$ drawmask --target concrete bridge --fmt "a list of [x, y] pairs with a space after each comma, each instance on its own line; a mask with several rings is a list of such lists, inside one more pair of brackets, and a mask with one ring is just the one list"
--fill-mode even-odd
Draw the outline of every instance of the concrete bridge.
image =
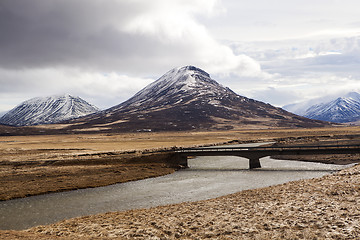
[[199, 148], [189, 148], [178, 150], [176, 151], [178, 162], [185, 166], [188, 166], [187, 158], [191, 156], [236, 156], [243, 157], [249, 159], [249, 168], [252, 169], [257, 168], [261, 168], [260, 158], [268, 156], [285, 155], [308, 155], [331, 154], [351, 154], [360, 153], [360, 145], [336, 145], [314, 146], [299, 146], [277, 147], [260, 147], [262, 146], [254, 147], [221, 147]]

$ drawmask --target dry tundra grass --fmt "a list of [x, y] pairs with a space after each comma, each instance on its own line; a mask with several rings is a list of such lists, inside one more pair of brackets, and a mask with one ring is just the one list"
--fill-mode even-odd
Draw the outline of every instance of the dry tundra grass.
[[248, 190], [215, 199], [195, 202], [164, 206], [153, 208], [110, 213], [71, 219], [47, 226], [40, 226], [24, 231], [1, 231], [2, 239], [143, 239], [357, 239], [360, 235], [360, 206], [356, 203], [360, 203], [360, 165], [335, 174], [316, 179], [302, 180], [260, 189]]
[[[202, 239], [207, 238], [220, 239], [356, 239], [360, 234], [360, 210], [357, 204], [360, 200], [360, 168], [357, 166], [337, 174], [321, 178], [294, 182], [262, 189], [250, 190], [212, 200], [116, 213], [111, 213], [67, 220], [53, 225], [34, 228], [27, 231], [0, 231], [0, 239], [104, 239], [112, 238], [125, 239]], [[293, 130], [285, 129], [221, 131], [217, 132], [147, 133], [104, 135], [99, 134], [0, 137], [0, 196], [3, 200], [18, 197], [55, 191], [60, 191], [91, 186], [97, 186], [161, 175], [173, 172], [174, 168], [164, 164], [158, 156], [149, 158], [143, 162], [136, 158], [143, 150], [175, 147], [183, 147], [231, 142], [235, 140], [239, 142], [258, 141], [299, 142], [335, 141], [342, 140], [359, 142], [360, 127], [340, 127], [336, 128], [302, 129]], [[128, 177], [140, 173], [135, 179]], [[122, 153], [137, 150], [130, 154]], [[94, 183], [93, 178], [100, 180]]]
[[[39, 136], [26, 136], [0, 137], [0, 200], [4, 200], [51, 192], [63, 191], [81, 188], [101, 186], [173, 173], [177, 166], [171, 166], [164, 161], [164, 156], [154, 155], [144, 161], [139, 160], [143, 155], [141, 151], [175, 147], [185, 147], [212, 144], [220, 144], [235, 141], [241, 142], [256, 141], [269, 141], [285, 139], [285, 142], [303, 140], [310, 141], [348, 139], [356, 140], [360, 134], [360, 127], [343, 127], [339, 128], [297, 129], [240, 130], [232, 131], [197, 132], [138, 133], [116, 134], [45, 135]], [[132, 154], [123, 154], [128, 151]]]

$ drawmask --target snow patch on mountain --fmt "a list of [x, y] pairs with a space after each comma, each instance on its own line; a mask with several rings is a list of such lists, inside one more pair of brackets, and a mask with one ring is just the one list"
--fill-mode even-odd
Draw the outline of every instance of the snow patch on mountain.
[[151, 131], [187, 131], [196, 129], [201, 130], [207, 130], [211, 129], [222, 130], [237, 129], [246, 126], [251, 128], [278, 127], [310, 127], [330, 125], [330, 124], [298, 116], [277, 107], [239, 95], [215, 81], [205, 71], [193, 66], [185, 66], [170, 70], [158, 79], [141, 90], [128, 100], [110, 108], [73, 121], [72, 129], [92, 129], [106, 125], [106, 129], [96, 130], [106, 132], [140, 132], [151, 129]]
[[5, 115], [8, 111], [2, 111], [4, 112], [0, 112], [0, 118]]
[[14, 108], [8, 112], [0, 118], [0, 123], [3, 124], [17, 126], [23, 126], [43, 124], [57, 123], [63, 121], [87, 115], [99, 111], [99, 109], [79, 97], [74, 97], [68, 94], [64, 94], [66, 95], [61, 95], [45, 97], [40, 97], [31, 99], [24, 102]]
[[180, 103], [185, 103], [188, 101], [193, 101], [194, 99], [207, 98], [210, 102], [218, 104], [221, 98], [233, 95], [233, 97], [240, 98], [240, 97], [214, 80], [210, 78], [210, 75], [204, 71], [194, 66], [186, 66], [184, 67], [174, 68], [152, 83], [147, 86], [125, 102], [113, 108], [124, 109], [139, 107], [143, 109], [146, 108], [157, 108], [166, 105], [174, 105]]
[[343, 96], [338, 97], [329, 101], [326, 101], [315, 104], [309, 106], [308, 102], [300, 104], [290, 105], [283, 107], [287, 110], [309, 118], [319, 120], [341, 123], [354, 122], [360, 120], [360, 94], [356, 92], [351, 92]]

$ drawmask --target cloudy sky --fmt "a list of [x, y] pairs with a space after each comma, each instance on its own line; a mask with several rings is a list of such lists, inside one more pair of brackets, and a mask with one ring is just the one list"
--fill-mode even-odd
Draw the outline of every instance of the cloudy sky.
[[174, 67], [194, 65], [206, 71], [216, 80], [242, 95], [264, 101], [278, 106], [322, 96], [360, 90], [360, 1], [356, 0], [221, 0], [75, 0], [0, 0], [0, 112], [8, 110], [23, 101], [35, 97], [67, 93], [81, 97], [103, 109], [120, 103]]

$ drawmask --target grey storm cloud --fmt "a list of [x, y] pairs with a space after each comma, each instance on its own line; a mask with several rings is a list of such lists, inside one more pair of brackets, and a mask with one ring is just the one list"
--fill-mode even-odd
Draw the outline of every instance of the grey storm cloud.
[[[163, 44], [152, 36], [126, 32], [122, 30], [129, 19], [138, 13], [144, 12], [148, 4], [134, 4], [129, 1], [115, 1], [81, 0], [74, 1], [66, 0], [62, 1], [46, 0], [2, 0], [0, 4], [0, 66], [4, 68], [38, 68], [52, 66], [76, 66], [81, 68], [100, 69], [110, 70], [125, 67], [129, 68], [139, 60], [143, 63], [149, 62], [156, 62], [158, 56], [173, 51], [181, 55], [182, 50], [178, 48], [172, 48], [171, 44]], [[144, 57], [150, 55], [152, 59]]]
[[[107, 26], [105, 22], [96, 24], [90, 19], [98, 14], [95, 5], [84, 8], [85, 1], [21, 1], [5, 0], [0, 3], [0, 28], [2, 33], [0, 36], [0, 65], [7, 68], [30, 67], [40, 67], [52, 65], [58, 65], [78, 63], [91, 61], [100, 50], [104, 53], [111, 54], [115, 50], [107, 51], [106, 48], [113, 47], [115, 41], [121, 43], [122, 36], [118, 33], [111, 32], [111, 26]], [[124, 53], [125, 45], [122, 49], [120, 44], [116, 44], [116, 52]], [[76, 9], [77, 13], [73, 14]], [[93, 29], [89, 29], [91, 25]]]
[[169, 69], [169, 65], [173, 67], [185, 64], [199, 64], [211, 68], [216, 72], [225, 71], [233, 71], [244, 75], [261, 74], [260, 66], [256, 61], [244, 55], [235, 55], [230, 48], [219, 43], [209, 34], [204, 26], [197, 21], [194, 15], [205, 15], [214, 8], [215, 0], [181, 0], [166, 1], [116, 0], [101, 1], [97, 0], [79, 0], [75, 1], [67, 0], [58, 1], [52, 0], [5, 0], [0, 3], [0, 28], [2, 33], [0, 37], [0, 68], [14, 68], [76, 67], [81, 69], [107, 71], [118, 71], [128, 74], [142, 72], [154, 74], [154, 69], [163, 72]]
[[[353, 91], [359, 88], [358, 66], [360, 57], [358, 1], [350, 0], [345, 3], [341, 1], [280, 0], [275, 3], [267, 0], [244, 1], [230, 0], [56, 0], [0, 0], [0, 111], [5, 110], [28, 98], [56, 94], [70, 93], [94, 99], [94, 104], [104, 107], [109, 107], [124, 100], [172, 68], [185, 65], [195, 65], [210, 73], [214, 78], [241, 94], [280, 105], [282, 100], [289, 101], [293, 98], [302, 98], [306, 93], [309, 99], [314, 94], [322, 94], [324, 83], [332, 86], [326, 89], [338, 90], [340, 81], [342, 87]], [[320, 37], [324, 37], [327, 41], [319, 42]], [[339, 54], [328, 54], [336, 50]], [[302, 94], [293, 94], [298, 91]]]

